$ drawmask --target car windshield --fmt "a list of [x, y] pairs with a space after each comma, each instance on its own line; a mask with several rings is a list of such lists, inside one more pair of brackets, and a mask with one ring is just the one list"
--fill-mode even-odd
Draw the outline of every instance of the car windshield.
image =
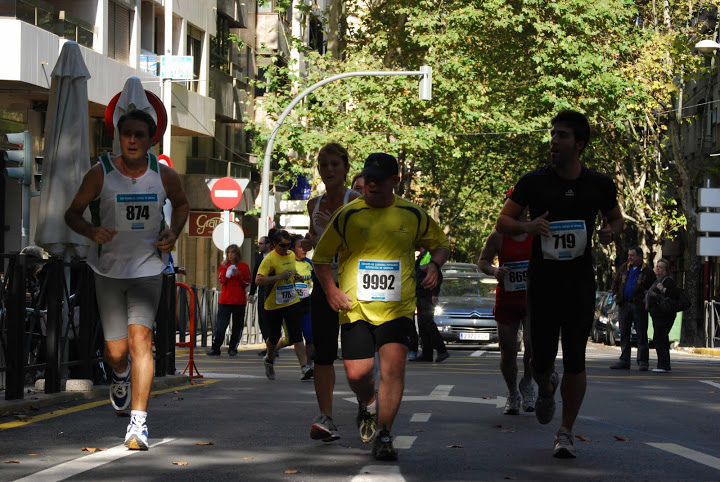
[[497, 281], [492, 278], [473, 278], [469, 277], [457, 278], [446, 278], [443, 281], [441, 286], [440, 297], [473, 297], [494, 298]]

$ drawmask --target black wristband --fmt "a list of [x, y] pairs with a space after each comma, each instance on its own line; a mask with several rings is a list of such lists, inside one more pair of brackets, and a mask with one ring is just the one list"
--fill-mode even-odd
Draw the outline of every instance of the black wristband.
[[430, 258], [429, 262], [435, 265], [438, 271], [442, 270], [441, 269], [441, 266], [435, 260], [431, 259]]

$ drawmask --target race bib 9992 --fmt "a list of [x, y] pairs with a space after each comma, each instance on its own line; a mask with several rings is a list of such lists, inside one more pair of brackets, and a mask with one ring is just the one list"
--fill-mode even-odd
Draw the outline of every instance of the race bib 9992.
[[401, 262], [398, 260], [364, 260], [360, 259], [357, 274], [357, 301], [380, 301], [384, 302], [401, 300]]

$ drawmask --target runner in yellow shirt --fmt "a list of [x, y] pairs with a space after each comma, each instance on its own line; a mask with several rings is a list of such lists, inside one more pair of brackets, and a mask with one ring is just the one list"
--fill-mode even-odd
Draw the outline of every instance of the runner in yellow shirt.
[[[415, 308], [415, 279], [414, 260], [416, 247], [422, 246], [432, 254], [423, 286], [431, 289], [437, 282], [439, 270], [449, 254], [447, 238], [437, 223], [421, 208], [394, 195], [394, 190], [400, 180], [397, 161], [393, 156], [383, 153], [373, 153], [366, 159], [363, 173], [365, 180], [365, 195], [340, 208], [331, 219], [315, 250], [313, 260], [318, 277], [326, 294], [329, 305], [340, 314], [342, 353], [349, 384], [361, 403], [358, 419], [361, 439], [367, 442], [374, 439], [372, 454], [378, 460], [397, 460], [397, 453], [393, 446], [390, 431], [402, 398], [408, 338], [413, 329], [413, 315]], [[373, 370], [375, 350], [379, 352], [381, 377], [376, 398]], [[339, 253], [339, 287], [335, 285], [330, 265], [335, 253]]]
[[258, 286], [273, 285], [266, 296], [264, 307], [267, 311], [270, 336], [267, 341], [267, 351], [264, 361], [266, 378], [275, 380], [274, 362], [275, 356], [275, 348], [280, 338], [283, 320], [288, 332], [290, 342], [294, 347], [301, 368], [307, 365], [307, 358], [302, 333], [302, 312], [295, 306], [301, 301], [295, 288], [296, 268], [295, 254], [289, 250], [291, 243], [291, 237], [287, 231], [281, 230], [272, 234], [274, 249], [264, 259], [258, 269], [256, 280]]

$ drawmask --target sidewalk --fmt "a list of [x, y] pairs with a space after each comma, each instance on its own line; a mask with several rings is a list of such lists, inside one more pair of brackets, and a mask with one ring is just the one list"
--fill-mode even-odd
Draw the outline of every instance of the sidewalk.
[[[109, 399], [109, 384], [94, 386], [91, 390], [77, 391], [62, 391], [52, 394], [47, 394], [42, 390], [36, 389], [34, 385], [25, 386], [24, 398], [19, 400], [5, 400], [5, 391], [0, 391], [0, 416], [4, 416], [9, 414], [26, 412], [36, 409], [73, 401], [84, 400]], [[189, 384], [191, 379], [188, 375], [177, 374], [153, 378], [152, 390], [160, 389]], [[265, 344], [251, 344], [238, 346], [238, 351], [258, 351], [265, 348]], [[175, 355], [186, 356], [189, 350], [185, 348], [178, 348]], [[195, 352], [204, 354], [208, 347], [196, 347]], [[182, 363], [178, 362], [176, 368], [182, 370]]]
[[[61, 391], [57, 393], [47, 394], [42, 390], [38, 390], [32, 384], [25, 387], [24, 399], [15, 400], [4, 400], [4, 391], [0, 392], [3, 398], [0, 401], [0, 416], [4, 416], [9, 414], [26, 412], [41, 408], [68, 402], [81, 400], [108, 399], [110, 385], [96, 385], [92, 389], [83, 391]], [[186, 375], [166, 375], [168, 376], [154, 378], [152, 386], [153, 390], [188, 384], [190, 381], [190, 377]]]

